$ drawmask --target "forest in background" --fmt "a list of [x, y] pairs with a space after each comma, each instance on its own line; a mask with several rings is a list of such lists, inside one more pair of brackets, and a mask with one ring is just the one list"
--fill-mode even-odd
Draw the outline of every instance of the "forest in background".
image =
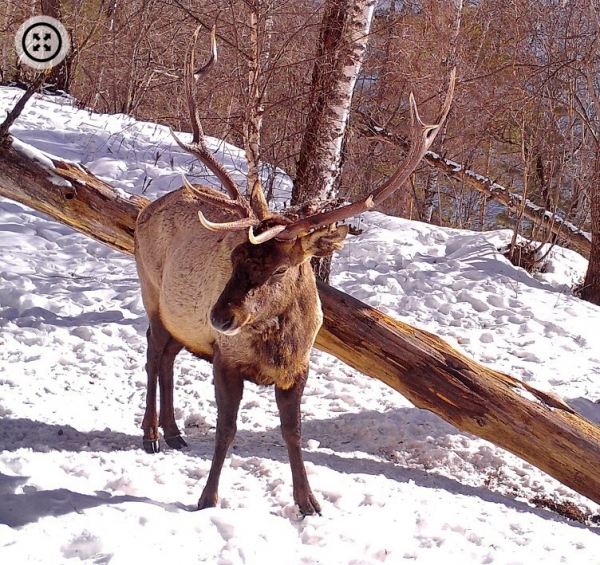
[[[442, 102], [451, 68], [457, 67], [457, 86], [449, 118], [433, 150], [593, 234], [600, 232], [593, 206], [600, 207], [600, 102], [599, 51], [600, 7], [595, 0], [555, 1], [514, 0], [377, 2], [361, 72], [356, 83], [338, 190], [340, 196], [351, 199], [370, 192], [393, 172], [404, 154], [402, 141], [408, 130], [408, 93], [414, 91], [423, 118], [431, 120]], [[261, 155], [264, 162], [284, 170], [294, 178], [311, 99], [311, 78], [326, 2], [271, 0], [208, 0], [201, 2], [172, 0], [6, 1], [0, 9], [0, 80], [3, 84], [28, 83], [35, 72], [17, 62], [13, 39], [22, 21], [41, 12], [58, 18], [70, 31], [73, 47], [64, 65], [55, 70], [47, 83], [74, 96], [80, 106], [107, 113], [122, 113], [189, 131], [189, 120], [182, 87], [182, 64], [194, 29], [201, 23], [207, 31], [197, 50], [199, 59], [208, 54], [208, 31], [218, 16], [219, 63], [197, 88], [197, 100], [205, 132], [242, 147], [245, 112], [248, 104], [247, 65], [251, 39], [248, 12], [259, 13], [258, 28], [263, 77]], [[523, 235], [542, 241], [561, 240], [525, 221], [521, 207], [492, 206], [489, 196], [424, 163], [406, 186], [384, 204], [384, 212], [446, 226], [473, 229], [516, 226]]]

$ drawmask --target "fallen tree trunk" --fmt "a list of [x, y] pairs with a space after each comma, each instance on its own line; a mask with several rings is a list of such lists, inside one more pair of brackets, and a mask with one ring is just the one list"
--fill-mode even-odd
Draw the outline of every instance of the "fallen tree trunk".
[[597, 502], [600, 498], [598, 470], [600, 439], [600, 429], [582, 417], [557, 397], [538, 390], [514, 378], [481, 365], [452, 348], [439, 337], [395, 320], [334, 288], [320, 284], [319, 289], [325, 320], [315, 345], [363, 373], [382, 381], [402, 394], [418, 407], [432, 411], [459, 429], [483, 438], [519, 456], [580, 493]]
[[119, 191], [93, 175], [81, 165], [54, 158], [31, 147], [10, 136], [0, 139], [0, 194], [29, 206], [121, 252], [133, 254], [133, 236], [138, 213], [149, 201], [145, 198]]
[[[513, 212], [520, 212], [538, 227], [543, 227], [555, 235], [559, 244], [569, 246], [586, 256], [590, 256], [591, 246], [591, 234], [582, 230], [556, 213], [551, 212], [527, 199], [523, 200], [521, 196], [485, 176], [475, 172], [452, 160], [444, 157], [432, 151], [428, 151], [424, 156], [423, 161], [441, 171], [449, 178], [465, 184], [501, 204]], [[379, 125], [366, 115], [360, 114], [360, 130], [363, 135], [384, 140], [408, 151], [409, 142], [402, 136], [389, 131]]]
[[[405, 396], [418, 407], [432, 411], [459, 429], [486, 439], [514, 453], [593, 501], [600, 503], [600, 475], [597, 471], [600, 461], [600, 429], [586, 420], [559, 399], [508, 376], [478, 364], [452, 348], [437, 336], [394, 320], [359, 301], [326, 285], [320, 284], [319, 289], [324, 311], [324, 325], [317, 338], [316, 347], [334, 355], [354, 368], [387, 384]], [[132, 254], [135, 219], [147, 200], [115, 189], [97, 179], [83, 168], [40, 153], [8, 136], [0, 148], [0, 195], [22, 202], [124, 253]]]

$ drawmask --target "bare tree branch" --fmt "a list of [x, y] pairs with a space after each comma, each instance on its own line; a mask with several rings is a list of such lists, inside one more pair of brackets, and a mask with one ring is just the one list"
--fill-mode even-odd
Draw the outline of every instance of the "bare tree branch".
[[[591, 235], [577, 227], [559, 215], [533, 203], [487, 177], [469, 169], [450, 159], [443, 157], [433, 151], [428, 151], [423, 158], [424, 162], [442, 171], [450, 178], [465, 184], [502, 204], [512, 211], [523, 210], [523, 215], [536, 224], [549, 230], [565, 243], [585, 255], [589, 255], [591, 248]], [[407, 150], [409, 146], [408, 140], [402, 136], [393, 133], [381, 126], [364, 114], [357, 112], [360, 123], [358, 127], [362, 135], [381, 139]]]
[[33, 82], [32, 82], [23, 95], [8, 114], [5, 120], [0, 126], [0, 143], [8, 134], [8, 130], [19, 116], [30, 98], [37, 92], [44, 82], [45, 78], [51, 73], [52, 68], [40, 72]]

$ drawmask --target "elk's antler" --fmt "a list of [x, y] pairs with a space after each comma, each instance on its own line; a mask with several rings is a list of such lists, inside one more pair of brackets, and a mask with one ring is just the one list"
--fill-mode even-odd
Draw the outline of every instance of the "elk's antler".
[[201, 212], [198, 213], [202, 225], [207, 229], [214, 231], [224, 231], [249, 229], [249, 241], [254, 244], [259, 244], [274, 238], [288, 241], [319, 228], [339, 222], [374, 208], [401, 187], [413, 172], [429, 149], [447, 117], [453, 98], [456, 76], [455, 67], [451, 72], [448, 90], [437, 120], [435, 124], [425, 124], [419, 116], [417, 105], [411, 92], [409, 99], [411, 122], [411, 144], [405, 160], [390, 178], [366, 197], [356, 202], [329, 211], [317, 213], [291, 222], [274, 225], [256, 236], [253, 229], [271, 216], [257, 217], [250, 203], [244, 198], [232, 177], [207, 147], [198, 113], [193, 90], [193, 80], [201, 77], [213, 66], [217, 59], [216, 42], [216, 27], [212, 28], [211, 39], [212, 54], [209, 61], [201, 68], [194, 72], [194, 51], [200, 27], [194, 33], [192, 44], [186, 58], [184, 84], [193, 133], [192, 143], [184, 143], [171, 132], [175, 140], [181, 148], [195, 156], [215, 174], [227, 191], [229, 198], [220, 192], [209, 187], [191, 185], [184, 176], [184, 185], [201, 199], [237, 213], [240, 219], [231, 222], [215, 223], [207, 220]]
[[197, 186], [190, 184], [184, 176], [183, 181], [187, 189], [192, 191], [200, 199], [236, 212], [241, 219], [220, 224], [208, 221], [199, 211], [200, 221], [204, 227], [213, 231], [246, 229], [252, 226], [256, 226], [260, 223], [260, 219], [256, 217], [250, 205], [227, 170], [215, 157], [206, 144], [194, 95], [194, 82], [207, 73], [217, 60], [216, 37], [216, 26], [213, 26], [211, 34], [211, 56], [208, 62], [198, 70], [194, 71], [194, 52], [201, 25], [194, 32], [192, 43], [186, 57], [184, 72], [184, 85], [192, 129], [192, 143], [186, 143], [179, 139], [171, 129], [171, 134], [177, 143], [182, 149], [196, 157], [212, 171], [227, 191], [229, 198], [217, 190], [204, 186]]
[[429, 149], [442, 126], [449, 112], [454, 92], [456, 73], [456, 67], [451, 72], [448, 90], [437, 120], [435, 124], [428, 125], [423, 122], [419, 115], [417, 106], [412, 92], [409, 98], [411, 118], [411, 144], [405, 160], [389, 179], [363, 199], [354, 203], [329, 211], [302, 218], [288, 225], [277, 235], [277, 239], [286, 240], [293, 239], [303, 233], [350, 218], [370, 209], [379, 204], [400, 188], [413, 172], [426, 153]]

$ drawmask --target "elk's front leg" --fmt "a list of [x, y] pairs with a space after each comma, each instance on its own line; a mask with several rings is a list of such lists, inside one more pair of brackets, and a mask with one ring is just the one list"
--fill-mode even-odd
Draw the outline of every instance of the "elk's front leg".
[[321, 508], [312, 492], [308, 482], [301, 449], [301, 414], [300, 405], [306, 379], [307, 372], [302, 378], [298, 379], [295, 385], [289, 389], [274, 388], [280, 416], [282, 434], [287, 446], [292, 474], [294, 499], [303, 515], [310, 515], [321, 512]]
[[243, 392], [243, 376], [223, 366], [218, 350], [216, 350], [213, 364], [216, 399], [218, 413], [216, 431], [215, 450], [207, 482], [198, 502], [198, 509], [202, 509], [216, 506], [218, 499], [218, 486], [220, 475], [228, 449], [234, 439], [237, 429], [237, 415]]

